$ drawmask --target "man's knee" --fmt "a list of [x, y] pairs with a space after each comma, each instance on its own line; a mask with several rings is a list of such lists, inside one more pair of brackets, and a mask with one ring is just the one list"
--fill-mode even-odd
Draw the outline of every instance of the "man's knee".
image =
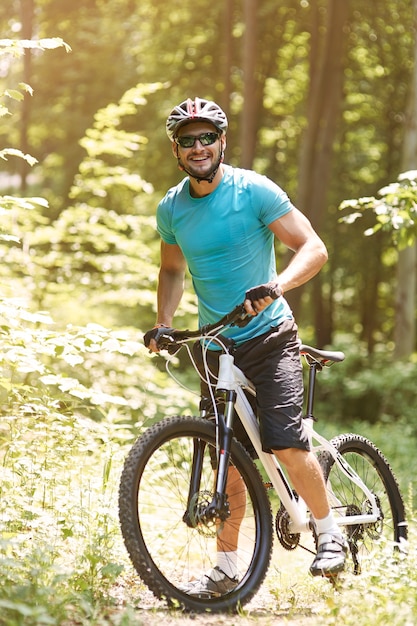
[[306, 450], [297, 448], [284, 448], [286, 449], [272, 450], [278, 459], [286, 468], [290, 468], [302, 464], [306, 463], [308, 457], [310, 453]]

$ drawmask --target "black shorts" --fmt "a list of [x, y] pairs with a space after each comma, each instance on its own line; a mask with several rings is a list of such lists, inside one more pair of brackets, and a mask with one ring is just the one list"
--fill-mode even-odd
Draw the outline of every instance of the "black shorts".
[[[303, 422], [303, 397], [304, 393], [302, 367], [299, 351], [300, 342], [298, 336], [298, 327], [292, 318], [271, 329], [266, 333], [248, 341], [234, 349], [235, 363], [256, 387], [256, 402], [255, 411], [259, 421], [262, 446], [264, 451], [269, 452], [282, 449], [293, 448], [309, 450], [308, 438]], [[255, 456], [253, 447], [240, 421], [235, 419], [234, 432], [237, 439]], [[218, 371], [218, 356], [222, 353], [215, 351], [207, 351], [210, 368], [216, 375]], [[201, 346], [198, 342], [194, 348], [194, 355], [201, 372], [202, 366]], [[207, 396], [207, 385], [202, 381], [202, 395]], [[248, 395], [249, 400], [254, 407], [255, 399]]]

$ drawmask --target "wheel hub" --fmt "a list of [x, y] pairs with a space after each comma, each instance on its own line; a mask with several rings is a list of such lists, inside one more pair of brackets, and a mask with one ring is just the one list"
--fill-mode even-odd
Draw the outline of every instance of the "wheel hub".
[[215, 517], [206, 515], [213, 500], [213, 493], [208, 491], [200, 491], [191, 498], [189, 508], [186, 514], [189, 521], [188, 525], [193, 528], [196, 529], [199, 534], [206, 537], [215, 537], [220, 531], [223, 525], [218, 523], [218, 521]]
[[[380, 503], [378, 496], [375, 496], [378, 509], [380, 513], [380, 518], [376, 522], [364, 525], [364, 530], [369, 537], [373, 540], [377, 540], [382, 536], [384, 520], [383, 514], [381, 510]], [[363, 512], [369, 515], [372, 511], [372, 505], [367, 499], [363, 507]]]

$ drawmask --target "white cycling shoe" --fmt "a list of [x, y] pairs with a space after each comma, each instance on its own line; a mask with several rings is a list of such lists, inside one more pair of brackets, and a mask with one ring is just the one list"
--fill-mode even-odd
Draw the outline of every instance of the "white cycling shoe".
[[347, 542], [342, 534], [324, 533], [318, 536], [318, 547], [317, 554], [310, 568], [310, 573], [314, 576], [334, 577], [344, 569], [348, 547]]
[[210, 572], [204, 574], [198, 579], [185, 584], [179, 587], [180, 590], [192, 596], [203, 598], [219, 597], [228, 593], [234, 590], [238, 583], [238, 577], [231, 578], [226, 574], [216, 565]]

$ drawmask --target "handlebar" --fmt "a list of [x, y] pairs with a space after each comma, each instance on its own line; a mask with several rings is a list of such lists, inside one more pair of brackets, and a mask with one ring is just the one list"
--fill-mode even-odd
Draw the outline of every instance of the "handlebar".
[[233, 326], [244, 327], [250, 322], [253, 316], [248, 314], [245, 309], [243, 302], [215, 323], [205, 325], [196, 330], [174, 330], [169, 333], [161, 335], [158, 341], [158, 346], [161, 350], [165, 349], [172, 353], [177, 351], [180, 347], [178, 344], [191, 339], [204, 336], [207, 337], [219, 334], [226, 326]]
[[[252, 320], [253, 316], [247, 313], [243, 302], [215, 323], [205, 325], [198, 329], [194, 330], [171, 330], [169, 334], [161, 335], [158, 341], [158, 345], [161, 350], [166, 349], [169, 353], [174, 354], [181, 346], [180, 344], [191, 339], [199, 337], [208, 337], [220, 334], [223, 329], [228, 326], [237, 326], [241, 328], [247, 325]], [[340, 362], [344, 360], [345, 356], [343, 352], [337, 351], [320, 350], [304, 344], [300, 345], [300, 354], [312, 359], [322, 366], [329, 363]]]

